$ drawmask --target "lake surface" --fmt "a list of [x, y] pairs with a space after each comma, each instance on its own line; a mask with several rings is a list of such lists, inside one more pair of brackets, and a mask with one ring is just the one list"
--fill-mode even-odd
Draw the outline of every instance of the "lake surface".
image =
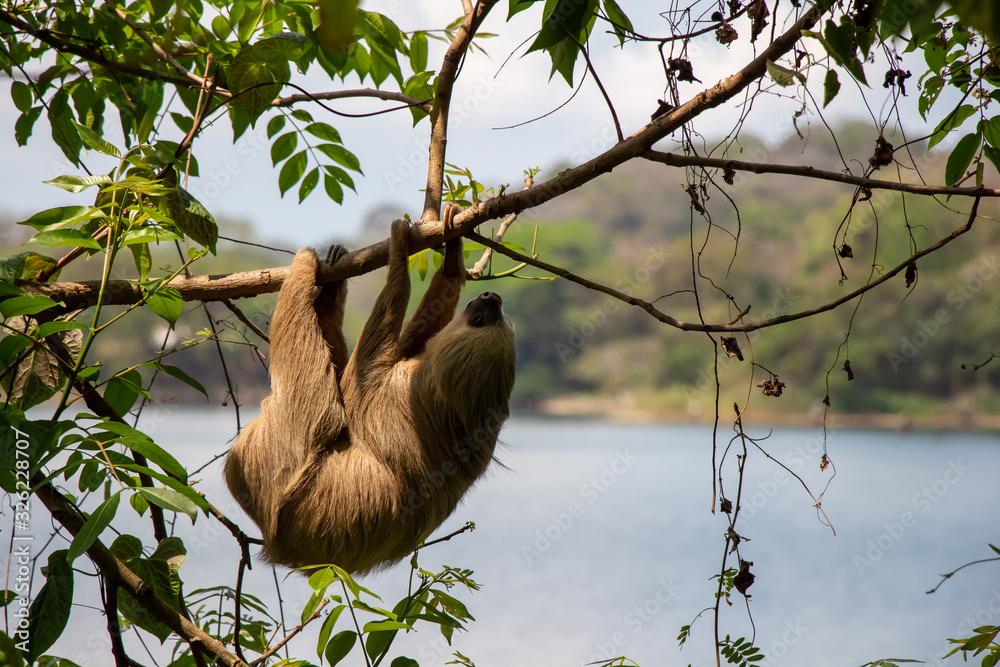
[[[527, 664], [579, 665], [624, 654], [642, 665], [714, 665], [712, 616], [707, 612], [696, 621], [684, 649], [678, 649], [677, 633], [712, 602], [724, 549], [725, 515], [712, 514], [711, 430], [706, 427], [513, 418], [502, 433], [504, 469], [497, 467], [435, 535], [442, 536], [472, 520], [478, 529], [423, 551], [420, 565], [429, 570], [444, 564], [474, 569], [481, 591], [452, 590], [478, 619], [448, 647], [431, 626], [398, 641], [398, 648], [424, 665], [444, 664], [457, 649], [481, 666]], [[750, 607], [758, 645], [768, 657], [759, 664], [857, 665], [887, 657], [919, 659], [931, 664], [960, 664], [961, 656], [942, 661], [950, 637], [969, 636], [970, 627], [1000, 623], [1000, 562], [967, 567], [929, 596], [942, 575], [969, 561], [995, 556], [986, 543], [1000, 544], [1000, 437], [993, 433], [872, 431], [829, 428], [825, 442], [837, 472], [819, 470], [824, 435], [816, 429], [779, 429], [758, 444], [801, 476], [821, 501], [837, 535], [825, 525], [802, 486], [751, 445], [743, 487], [743, 508], [739, 524], [742, 557], [754, 563]], [[235, 430], [232, 411], [160, 408], [150, 413], [157, 441], [192, 470], [224, 451]], [[187, 590], [224, 583], [235, 586], [238, 550], [226, 530], [202, 516], [194, 527], [182, 516], [176, 526], [190, 553], [181, 571]], [[76, 607], [71, 620], [72, 631], [53, 651], [85, 666], [112, 664], [102, 618], [95, 609]], [[220, 461], [201, 472], [199, 489], [253, 535], [257, 529], [238, 511], [219, 477]], [[402, 566], [362, 581], [391, 607], [406, 591], [408, 568]], [[754, 632], [743, 597], [733, 590], [733, 606], [723, 609], [719, 634], [750, 637]], [[247, 577], [246, 589], [273, 604], [276, 600], [272, 571], [260, 563]], [[289, 625], [295, 625], [309, 589], [292, 578], [281, 589]], [[293, 655], [315, 659], [315, 626], [293, 645]], [[727, 496], [736, 497], [735, 456], [743, 447], [730, 451], [724, 482]], [[76, 603], [97, 601], [92, 584], [78, 577]], [[136, 660], [152, 662], [131, 636], [128, 643]], [[159, 657], [163, 650], [146, 634], [146, 646]], [[719, 452], [733, 434], [720, 429]], [[364, 664], [357, 649], [345, 664]], [[134, 528], [148, 534], [147, 522], [136, 520]], [[764, 437], [766, 431], [749, 429], [749, 435]]]

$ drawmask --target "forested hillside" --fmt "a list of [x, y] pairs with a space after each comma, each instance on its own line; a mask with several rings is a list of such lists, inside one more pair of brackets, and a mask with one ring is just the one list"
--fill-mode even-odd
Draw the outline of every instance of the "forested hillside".
[[[620, 291], [640, 297], [681, 320], [698, 321], [698, 310], [690, 290], [694, 258], [701, 274], [734, 297], [703, 298], [700, 305], [706, 320], [719, 321], [749, 308], [746, 319], [755, 320], [811, 308], [861, 286], [872, 272], [898, 264], [907, 245], [890, 242], [911, 235], [918, 249], [951, 231], [937, 221], [943, 205], [928, 198], [876, 192], [871, 213], [854, 219], [835, 239], [853, 188], [805, 179], [737, 173], [733, 184], [705, 192], [713, 226], [692, 218], [689, 197], [664, 167], [644, 162], [626, 166], [557, 201], [522, 215], [504, 238], [545, 259], [584, 277], [600, 277]], [[995, 412], [1000, 400], [1000, 362], [971, 373], [960, 366], [982, 362], [1000, 348], [1000, 227], [986, 217], [974, 239], [962, 239], [919, 263], [915, 285], [909, 290], [901, 274], [890, 287], [870, 294], [822, 316], [823, 326], [793, 323], [738, 339], [746, 360], [724, 357], [719, 370], [731, 394], [720, 397], [723, 407], [743, 400], [765, 374], [759, 368], [751, 380], [751, 358], [786, 383], [783, 393], [765, 404], [773, 413], [804, 414], [817, 409], [828, 390], [834, 413], [942, 414], [975, 416]], [[564, 280], [523, 280], [547, 276], [528, 266], [513, 277], [467, 284], [467, 297], [489, 288], [501, 293], [518, 335], [518, 373], [514, 399], [522, 410], [571, 411], [628, 416], [705, 419], [712, 415], [714, 398], [713, 346], [705, 334], [676, 331], [635, 308]], [[228, 363], [222, 372], [215, 343], [191, 329], [169, 337], [166, 349], [178, 348], [170, 363], [187, 369], [220, 368], [208, 389], [217, 403], [226, 393], [225, 372], [237, 387], [239, 402], [254, 405], [267, 391], [266, 369], [256, 336], [219, 304], [211, 305]], [[838, 130], [840, 155], [821, 127], [774, 148], [745, 140], [729, 157], [838, 170], [845, 161], [868, 161], [876, 134], [859, 125]], [[148, 311], [130, 319], [135, 328], [127, 335], [110, 333], [99, 341], [98, 355], [126, 367], [155, 356], [167, 333], [163, 321]], [[290, 255], [223, 242], [213, 265], [202, 269], [219, 273], [288, 264]], [[346, 327], [349, 338], [358, 334], [383, 277], [378, 273], [353, 281]], [[205, 398], [179, 382], [157, 382], [158, 400], [199, 402]], [[274, 295], [257, 298], [256, 308], [240, 304], [256, 323], [266, 326]], [[246, 238], [245, 223], [222, 223], [221, 235]], [[177, 251], [169, 245], [153, 258], [161, 265], [177, 264]], [[510, 259], [495, 258], [493, 274], [511, 269]], [[933, 156], [926, 159], [927, 175], [944, 169]], [[7, 234], [6, 254], [16, 252], [17, 233]], [[60, 278], [70, 280], [88, 267], [78, 264]], [[996, 206], [984, 201], [979, 213], [995, 217]], [[851, 382], [843, 368], [847, 358], [857, 373]], [[849, 345], [838, 350], [850, 329]], [[416, 292], [422, 284], [415, 270]]]

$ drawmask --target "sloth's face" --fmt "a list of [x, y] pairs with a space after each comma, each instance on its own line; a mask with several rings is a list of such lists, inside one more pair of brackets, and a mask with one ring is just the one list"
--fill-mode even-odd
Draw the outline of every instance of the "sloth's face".
[[478, 297], [469, 302], [463, 314], [470, 326], [478, 328], [492, 325], [509, 324], [502, 310], [502, 298], [496, 292], [485, 292]]

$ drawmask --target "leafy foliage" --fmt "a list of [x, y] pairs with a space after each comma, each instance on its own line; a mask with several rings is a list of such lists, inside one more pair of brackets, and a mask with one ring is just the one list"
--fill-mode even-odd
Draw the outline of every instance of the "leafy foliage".
[[[43, 248], [71, 248], [58, 260], [31, 250], [0, 259], [0, 388], [3, 392], [0, 483], [22, 513], [34, 497], [63, 500], [64, 547], [50, 551], [44, 580], [29, 610], [27, 648], [0, 632], [0, 656], [5, 664], [65, 660], [43, 657], [69, 626], [81, 558], [103, 552], [109, 528], [117, 533], [107, 552], [143, 582], [139, 590], [116, 587], [117, 607], [104, 610], [162, 641], [176, 641], [177, 664], [197, 664], [190, 647], [237, 644], [244, 651], [269, 655], [281, 624], [252, 593], [221, 586], [185, 593], [180, 570], [189, 550], [166, 526], [211, 515], [228, 527], [247, 554], [246, 536], [208, 503], [180, 463], [145, 431], [125, 423], [152, 400], [151, 384], [165, 375], [209, 397], [206, 380], [162, 359], [223, 337], [204, 328], [173, 349], [138, 353], [116, 367], [94, 352], [122, 320], [162, 321], [173, 331], [186, 321], [183, 294], [169, 282], [217, 251], [220, 230], [213, 214], [185, 188], [198, 174], [199, 136], [211, 124], [229, 122], [234, 140], [263, 122], [281, 196], [295, 189], [300, 203], [319, 189], [339, 204], [363, 167], [337, 128], [318, 115], [332, 98], [361, 95], [352, 89], [315, 94], [295, 83], [306, 73], [373, 87], [363, 94], [403, 104], [416, 124], [435, 118], [442, 73], [430, 67], [430, 40], [455, 46], [475, 23], [471, 14], [438, 30], [403, 31], [389, 16], [359, 9], [357, 0], [290, 1], [230, 0], [94, 4], [63, 0], [43, 0], [0, 8], [0, 68], [11, 80], [11, 100], [19, 115], [12, 131], [22, 147], [42, 128], [79, 172], [50, 179], [49, 185], [93, 199], [38, 212], [20, 224], [35, 230], [30, 243]], [[961, 133], [938, 177], [944, 185], [983, 184], [986, 165], [1000, 168], [998, 32], [998, 12], [990, 3], [889, 0], [883, 3], [824, 3], [803, 10], [823, 17], [806, 35], [818, 49], [766, 61], [765, 73], [781, 90], [797, 94], [809, 84], [813, 68], [823, 73], [823, 106], [833, 104], [848, 79], [867, 88], [877, 52], [894, 54], [890, 37], [906, 35], [906, 52], [921, 52], [928, 68], [919, 76], [918, 112], [935, 126], [926, 148]], [[609, 393], [634, 387], [638, 378], [655, 386], [683, 377], [689, 388], [701, 381], [705, 360], [694, 352], [671, 362], [650, 334], [650, 320], [621, 314], [626, 340], [613, 341], [612, 365], [631, 369], [612, 386], [587, 340], [607, 319], [607, 311], [567, 307], [558, 290], [526, 290], [524, 282], [512, 289], [522, 309], [561, 314], [531, 324], [518, 355], [529, 368], [520, 375], [521, 389], [530, 401], [562, 388], [556, 368], [567, 368], [569, 389]], [[392, 608], [333, 564], [310, 569], [311, 597], [299, 614], [303, 625], [322, 619], [316, 653], [333, 666], [360, 652], [369, 666], [389, 660], [397, 633], [416, 631], [421, 621], [437, 627], [448, 642], [474, 618], [452, 589], [477, 590], [470, 570], [448, 567], [436, 573], [421, 569], [413, 557], [410, 589]], [[642, 36], [616, 0], [545, 0], [528, 53], [542, 53], [571, 87], [592, 40], [605, 26], [620, 48], [635, 43], [680, 44], [676, 70], [664, 60], [664, 88], [677, 97], [677, 83], [696, 83], [687, 49], [702, 32], [726, 45], [738, 38], [732, 23], [746, 10], [752, 41], [761, 36], [770, 14], [762, 0], [710, 17], [716, 30], [658, 38]], [[625, 273], [625, 287], [636, 288], [635, 257], [609, 257], [611, 242], [585, 221], [551, 227], [547, 251], [556, 261], [593, 268], [596, 274]], [[95, 299], [75, 311], [45, 294], [44, 286], [81, 255], [99, 266]], [[506, 196], [504, 187], [487, 188], [462, 165], [448, 165], [439, 185], [466, 208]], [[985, 655], [983, 666], [998, 663], [997, 627], [983, 626], [954, 650]], [[752, 642], [727, 636], [716, 647], [732, 664], [751, 665], [763, 657]], [[129, 510], [153, 522], [155, 545], [118, 529]], [[895, 161], [895, 149], [882, 136], [865, 176]], [[908, 73], [892, 67], [884, 85], [903, 96]], [[175, 247], [180, 261], [165, 268], [152, 260], [159, 247]], [[728, 601], [739, 573], [723, 569], [719, 596]], [[204, 636], [180, 638], [172, 630], [183, 616]], [[539, 0], [510, 0], [508, 19], [539, 4]], [[136, 296], [131, 306], [111, 311], [116, 289]], [[52, 402], [50, 419], [29, 418], [24, 411]], [[700, 191], [693, 183], [688, 191], [694, 211], [704, 212]], [[919, 213], [905, 218], [905, 231], [931, 222]], [[535, 238], [522, 237], [504, 247], [535, 250]], [[428, 272], [430, 251], [412, 258], [419, 273]], [[709, 254], [696, 271], [709, 271], [724, 253]], [[842, 260], [854, 256], [845, 240], [836, 238]], [[815, 360], [802, 360], [802, 375], [816, 374]], [[417, 661], [398, 655], [389, 664], [409, 667]], [[693, 322], [714, 307], [698, 303]], [[523, 265], [487, 276], [517, 275]], [[657, 120], [674, 107], [661, 100]], [[756, 353], [766, 356], [773, 342], [762, 342]], [[63, 418], [71, 405], [81, 406], [72, 420]], [[457, 652], [455, 663], [472, 665], [471, 659]], [[844, 392], [845, 406], [863, 394]], [[572, 322], [590, 323], [586, 337]], [[681, 628], [680, 643], [689, 638], [690, 625]], [[742, 274], [750, 289], [765, 287]], [[820, 243], [806, 232], [798, 241]], [[668, 239], [679, 253], [680, 235]]]

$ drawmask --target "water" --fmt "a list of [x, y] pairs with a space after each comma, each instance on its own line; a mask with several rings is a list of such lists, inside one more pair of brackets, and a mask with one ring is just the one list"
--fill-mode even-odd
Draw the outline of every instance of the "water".
[[[424, 551], [420, 564], [430, 570], [442, 564], [473, 568], [481, 592], [453, 591], [478, 619], [449, 646], [430, 626], [398, 641], [398, 648], [424, 665], [444, 664], [457, 649], [483, 667], [525, 663], [575, 665], [625, 654], [640, 664], [714, 664], [712, 613], [700, 615], [684, 648], [678, 649], [677, 634], [712, 602], [723, 554], [725, 517], [712, 513], [711, 436], [706, 427], [515, 418], [505, 428], [500, 456], [507, 469], [496, 468], [437, 533], [439, 537], [473, 520], [478, 529]], [[985, 563], [962, 570], [933, 595], [925, 594], [946, 573], [971, 560], [994, 556], [986, 542], [998, 543], [1000, 440], [995, 434], [829, 430], [826, 443], [837, 472], [819, 470], [823, 434], [815, 429], [780, 429], [759, 445], [802, 477], [816, 496], [829, 484], [821, 504], [837, 535], [825, 524], [800, 484], [751, 445], [742, 492], [741, 556], [755, 564], [749, 616], [742, 596], [733, 590], [733, 606], [722, 605], [721, 635], [752, 636], [768, 658], [760, 664], [858, 665], [883, 657], [913, 658], [936, 664], [949, 649], [947, 637], [969, 636], [970, 627], [1000, 623], [1000, 563]], [[185, 409], [153, 416], [157, 441], [192, 470], [224, 450], [234, 430], [232, 412]], [[202, 516], [194, 527], [182, 516], [176, 525], [190, 552], [181, 572], [187, 589], [235, 582], [238, 549], [223, 528]], [[68, 636], [53, 651], [86, 666], [112, 663], [102, 618], [96, 610], [77, 606]], [[253, 535], [257, 531], [230, 500], [215, 463], [200, 474], [199, 489]], [[383, 595], [387, 608], [405, 594], [407, 569], [401, 566], [362, 583]], [[309, 591], [297, 577], [282, 585], [287, 624], [294, 627]], [[247, 576], [246, 589], [270, 602], [278, 615], [272, 571], [260, 564]], [[292, 655], [314, 659], [317, 626], [292, 643]], [[97, 601], [92, 582], [78, 577], [76, 603]], [[735, 498], [737, 480], [731, 473], [724, 478], [726, 496]], [[726, 460], [730, 473], [743, 446], [735, 443]], [[129, 647], [138, 661], [151, 662], [130, 636]], [[128, 526], [148, 534], [147, 523], [137, 520]], [[155, 656], [163, 652], [147, 635], [146, 642]], [[363, 664], [357, 648], [347, 663]], [[720, 436], [719, 458], [731, 434]]]

